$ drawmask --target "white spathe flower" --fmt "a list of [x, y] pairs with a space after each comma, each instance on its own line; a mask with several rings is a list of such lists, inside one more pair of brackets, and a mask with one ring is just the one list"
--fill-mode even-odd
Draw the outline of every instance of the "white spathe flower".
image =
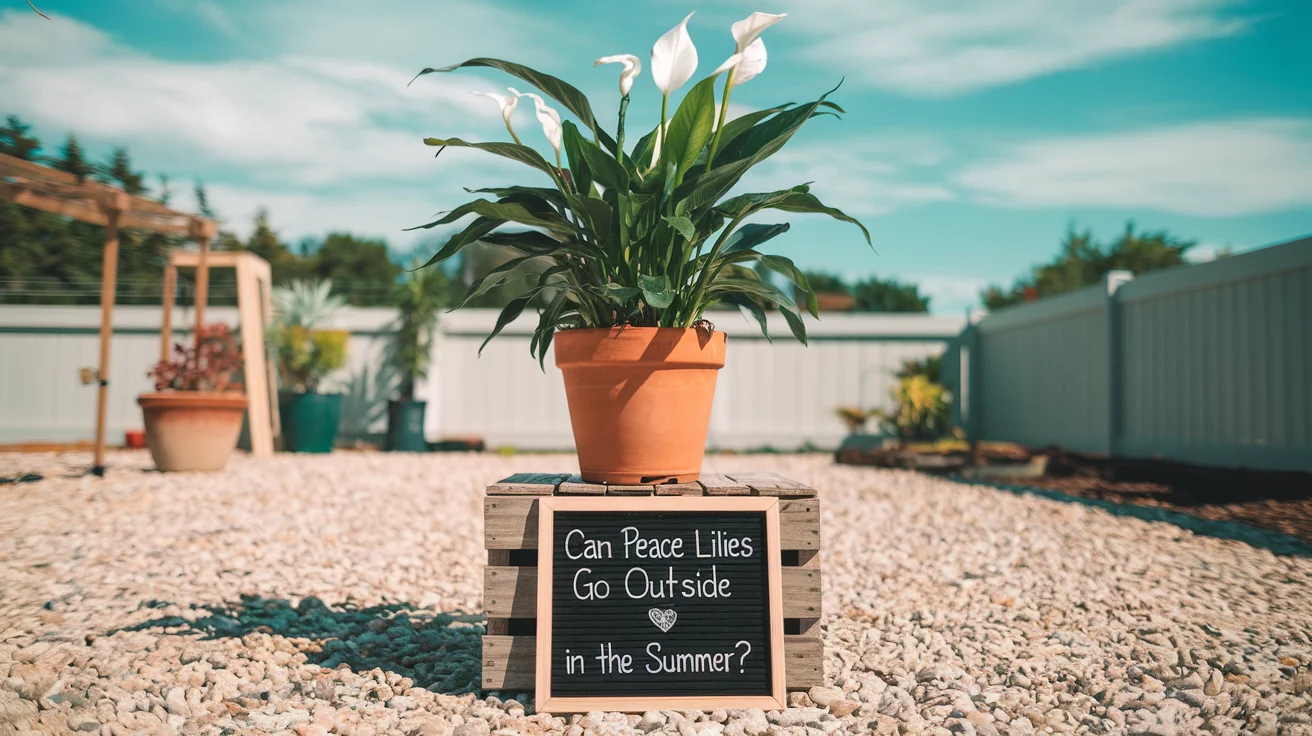
[[743, 54], [736, 53], [732, 55], [715, 70], [712, 75], [717, 75], [736, 67], [742, 62]]
[[747, 18], [732, 24], [731, 31], [736, 43], [735, 53], [742, 53], [760, 36], [763, 31], [787, 17], [787, 13], [779, 14], [774, 14], [754, 12]]
[[658, 126], [656, 130], [652, 156], [649, 168], [656, 168], [659, 164], [661, 152], [663, 136], [663, 129]]
[[661, 93], [667, 96], [687, 82], [695, 72], [698, 62], [697, 51], [687, 30], [687, 24], [694, 13], [690, 13], [681, 23], [660, 37], [652, 48], [651, 55], [652, 76]]
[[503, 95], [495, 93], [479, 91], [472, 91], [468, 94], [486, 97], [495, 101], [499, 104], [502, 116], [508, 126], [510, 123], [512, 114], [516, 108], [518, 103], [518, 97], [513, 95]]
[[762, 39], [756, 38], [741, 54], [741, 60], [737, 65], [732, 84], [736, 87], [749, 81], [759, 74], [766, 67], [767, 59], [766, 47]]
[[513, 88], [508, 89], [518, 97], [528, 96], [535, 101], [536, 115], [542, 126], [546, 137], [556, 153], [558, 160], [560, 156], [562, 141], [562, 127], [560, 115], [556, 110], [546, 105], [541, 97], [534, 93], [521, 93]]
[[621, 54], [602, 57], [596, 60], [594, 67], [604, 64], [619, 63], [623, 65], [620, 77], [619, 86], [622, 96], [628, 96], [636, 77], [640, 75], [642, 68], [639, 57], [629, 54]]

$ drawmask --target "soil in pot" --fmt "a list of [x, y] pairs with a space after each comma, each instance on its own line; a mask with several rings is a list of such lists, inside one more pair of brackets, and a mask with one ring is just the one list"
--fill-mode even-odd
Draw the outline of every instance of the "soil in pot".
[[390, 451], [425, 452], [428, 448], [424, 433], [424, 425], [427, 402], [410, 400], [388, 401], [388, 427], [385, 439], [385, 449]]
[[138, 402], [143, 412], [146, 444], [158, 469], [162, 471], [216, 471], [222, 469], [235, 448], [247, 405], [245, 394], [233, 392], [165, 391], [138, 396]]
[[279, 392], [279, 406], [283, 437], [283, 449], [294, 452], [327, 453], [334, 449], [341, 418], [342, 394]]
[[555, 337], [555, 361], [562, 370], [582, 478], [587, 481], [617, 484], [638, 484], [694, 481], [700, 476], [718, 370], [724, 366], [726, 339], [724, 333], [692, 329], [619, 327], [607, 329], [562, 330]]

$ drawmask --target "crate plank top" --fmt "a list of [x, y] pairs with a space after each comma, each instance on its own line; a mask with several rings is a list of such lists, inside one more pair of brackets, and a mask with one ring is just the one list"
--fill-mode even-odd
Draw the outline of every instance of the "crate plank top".
[[486, 491], [488, 496], [547, 496], [556, 495], [633, 496], [666, 495], [723, 496], [730, 495], [771, 496], [785, 498], [807, 498], [817, 496], [814, 488], [772, 472], [752, 471], [726, 474], [702, 473], [699, 481], [690, 483], [651, 485], [615, 485], [584, 482], [579, 475], [544, 473], [517, 473], [488, 486]]

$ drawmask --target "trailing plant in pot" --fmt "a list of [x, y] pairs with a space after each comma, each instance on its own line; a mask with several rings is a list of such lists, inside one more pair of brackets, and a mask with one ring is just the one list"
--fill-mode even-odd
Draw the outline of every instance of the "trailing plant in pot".
[[397, 451], [426, 451], [427, 447], [423, 429], [427, 402], [414, 399], [416, 384], [428, 375], [432, 343], [440, 312], [447, 304], [444, 287], [449, 283], [446, 274], [439, 268], [421, 269], [422, 263], [415, 263], [413, 269], [407, 272], [397, 290], [398, 317], [388, 359], [401, 376], [398, 388], [399, 398], [388, 403], [388, 424], [385, 449]]
[[[529, 349], [542, 363], [554, 341], [556, 362], [562, 370], [582, 475], [586, 480], [617, 483], [688, 481], [699, 477], [718, 369], [725, 363], [726, 339], [703, 316], [712, 304], [736, 305], [766, 330], [766, 309], [778, 308], [795, 338], [805, 343], [806, 332], [795, 300], [751, 269], [754, 262], [794, 283], [813, 317], [818, 306], [806, 278], [788, 258], [763, 252], [759, 246], [789, 230], [788, 223], [747, 223], [748, 218], [768, 210], [822, 214], [856, 225], [869, 243], [869, 233], [854, 219], [817, 199], [805, 184], [775, 191], [727, 196], [744, 174], [779, 150], [809, 119], [843, 112], [826, 94], [804, 105], [785, 104], [727, 119], [731, 93], [764, 71], [767, 58], [762, 32], [785, 16], [757, 12], [731, 26], [733, 50], [724, 63], [700, 81], [676, 105], [671, 96], [695, 75], [698, 54], [687, 29], [691, 14], [657, 41], [651, 51], [651, 74], [660, 93], [660, 120], [643, 126], [635, 144], [626, 146], [630, 93], [643, 65], [632, 54], [601, 57], [596, 65], [620, 63], [618, 118], [614, 136], [594, 117], [592, 104], [579, 90], [556, 77], [502, 59], [480, 58], [419, 73], [448, 72], [467, 67], [497, 68], [537, 88], [539, 92], [479, 93], [497, 102], [512, 142], [471, 142], [458, 138], [427, 138], [431, 146], [472, 148], [519, 162], [545, 177], [541, 184], [511, 185], [475, 190], [485, 196], [459, 206], [421, 228], [441, 227], [473, 215], [474, 219], [445, 241], [429, 263], [445, 261], [478, 240], [515, 249], [519, 255], [470, 285], [466, 300], [533, 267], [545, 266], [500, 313], [489, 340], [533, 305], [540, 315]], [[514, 129], [512, 115], [523, 98], [530, 100], [551, 148], [550, 159], [524, 143]], [[567, 121], [542, 95], [562, 105], [575, 119]], [[502, 226], [523, 226], [530, 230], [508, 231]]]
[[199, 327], [198, 339], [190, 345], [176, 344], [172, 358], [157, 363], [147, 375], [154, 380], [155, 392], [140, 395], [137, 400], [143, 411], [146, 444], [158, 469], [162, 471], [213, 471], [222, 469], [236, 446], [247, 404], [245, 394], [231, 386], [232, 379], [242, 368], [242, 356], [226, 324], [216, 323]]
[[332, 452], [341, 420], [342, 393], [337, 392], [320, 392], [320, 388], [329, 374], [345, 365], [348, 331], [321, 328], [344, 304], [344, 300], [331, 294], [331, 280], [319, 282], [299, 281], [274, 290], [275, 321], [272, 337], [278, 358], [280, 380], [279, 405], [283, 431], [283, 449], [299, 452]]

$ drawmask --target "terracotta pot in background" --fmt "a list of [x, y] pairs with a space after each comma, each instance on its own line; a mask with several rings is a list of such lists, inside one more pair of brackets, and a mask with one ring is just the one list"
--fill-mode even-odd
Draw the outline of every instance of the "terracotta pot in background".
[[144, 449], [146, 446], [144, 430], [126, 430], [124, 434], [125, 447], [132, 449]]
[[157, 468], [162, 471], [213, 471], [222, 469], [236, 446], [247, 404], [246, 395], [236, 392], [164, 391], [138, 396], [138, 402], [143, 412], [146, 442]]
[[707, 436], [717, 372], [725, 363], [726, 335], [721, 332], [706, 333], [692, 328], [618, 328], [565, 330], [555, 335], [555, 360], [562, 371], [582, 477], [585, 481], [618, 484], [638, 484], [693, 481], [699, 478]]

